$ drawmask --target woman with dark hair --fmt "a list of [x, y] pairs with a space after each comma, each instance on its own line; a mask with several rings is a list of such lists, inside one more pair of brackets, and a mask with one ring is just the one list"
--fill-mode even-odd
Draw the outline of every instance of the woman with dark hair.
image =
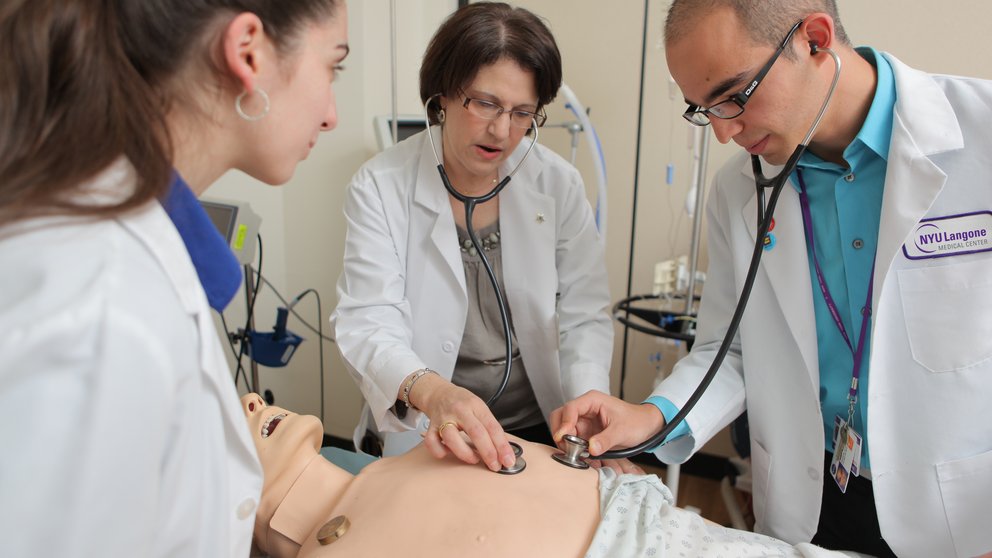
[[[427, 446], [438, 459], [450, 452], [469, 464], [481, 460], [493, 471], [516, 461], [504, 432], [553, 445], [546, 421], [549, 413], [569, 399], [592, 389], [608, 392], [613, 336], [603, 249], [579, 172], [549, 149], [537, 144], [525, 159], [535, 127], [545, 123], [545, 106], [553, 100], [562, 82], [561, 57], [549, 28], [533, 13], [501, 3], [482, 2], [461, 7], [442, 24], [426, 50], [420, 74], [420, 93], [434, 131], [435, 146], [426, 131], [398, 144], [364, 164], [349, 185], [345, 209], [348, 226], [343, 273], [338, 283], [339, 303], [332, 316], [338, 346], [366, 401], [366, 412], [356, 432], [356, 445], [375, 452], [370, 435], [384, 433], [386, 456], [404, 452], [425, 438]], [[506, 340], [496, 297], [475, 246], [469, 241], [464, 204], [446, 191], [437, 171], [436, 148], [453, 187], [463, 195], [482, 196], [520, 165], [511, 183], [494, 198], [477, 206], [471, 222], [507, 300], [514, 352], [508, 387], [491, 409], [485, 404], [503, 382]]]
[[332, 80], [348, 50], [344, 0], [8, 0], [0, 9], [0, 308], [0, 355], [0, 408], [17, 420], [6, 425], [0, 469], [0, 554], [7, 556], [247, 556], [262, 474], [209, 310], [225, 307], [242, 282], [239, 265], [195, 198], [228, 169], [238, 169], [269, 184], [285, 183], [319, 136], [337, 125]]

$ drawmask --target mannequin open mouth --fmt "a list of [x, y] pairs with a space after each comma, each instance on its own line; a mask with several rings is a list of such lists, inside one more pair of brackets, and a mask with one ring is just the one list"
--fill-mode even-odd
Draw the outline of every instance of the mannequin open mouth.
[[263, 424], [261, 432], [261, 438], [268, 438], [275, 430], [278, 425], [283, 419], [287, 417], [288, 414], [282, 413], [280, 414], [274, 415], [268, 418]]

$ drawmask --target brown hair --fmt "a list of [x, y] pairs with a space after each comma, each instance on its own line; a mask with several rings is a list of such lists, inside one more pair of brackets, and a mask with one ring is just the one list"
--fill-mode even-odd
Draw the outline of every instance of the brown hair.
[[[551, 32], [540, 18], [526, 9], [512, 7], [504, 3], [480, 2], [466, 5], [456, 11], [444, 21], [431, 40], [426, 50], [420, 72], [420, 92], [422, 104], [435, 95], [453, 96], [474, 79], [479, 69], [505, 58], [515, 61], [520, 67], [533, 73], [538, 97], [538, 110], [553, 101], [561, 85], [562, 77], [561, 55]], [[432, 124], [438, 123], [437, 112], [439, 105], [432, 101], [429, 117]]]
[[[334, 15], [339, 0], [276, 1], [272, 0], [6, 0], [0, 10], [0, 88], [0, 225], [33, 216], [58, 214], [112, 216], [144, 204], [162, 195], [169, 186], [172, 150], [164, 116], [176, 93], [169, 93], [170, 82], [194, 57], [208, 58], [207, 26], [222, 15], [252, 12], [259, 17], [277, 48], [288, 49], [305, 24]], [[125, 200], [107, 205], [88, 205], [73, 199], [74, 191], [121, 156], [126, 156], [138, 175], [135, 189]]]
[[[694, 26], [701, 16], [717, 8], [727, 7], [732, 9], [755, 43], [764, 45], [777, 46], [791, 27], [797, 22], [814, 12], [823, 12], [829, 14], [834, 21], [835, 34], [838, 41], [843, 44], [850, 45], [850, 41], [842, 25], [835, 0], [672, 0], [665, 24], [665, 40], [667, 45], [680, 39]], [[795, 54], [792, 49], [787, 49], [782, 53], [788, 58], [795, 59]]]

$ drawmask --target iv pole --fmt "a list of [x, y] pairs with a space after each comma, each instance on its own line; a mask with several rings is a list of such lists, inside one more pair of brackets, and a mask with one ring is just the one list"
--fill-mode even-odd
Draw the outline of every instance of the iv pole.
[[[622, 399], [626, 375], [628, 332], [632, 325], [630, 321], [630, 303], [635, 300], [643, 299], [648, 297], [631, 295], [633, 275], [638, 191], [638, 180], [640, 173], [641, 137], [643, 117], [646, 51], [647, 47], [647, 30], [649, 18], [649, 0], [645, 0], [642, 48], [640, 87], [636, 149], [630, 250], [628, 266], [627, 298], [619, 302], [614, 308], [614, 317], [624, 325], [623, 350], [622, 357], [620, 395]], [[693, 179], [690, 195], [695, 192], [693, 212], [693, 231], [691, 239], [689, 268], [684, 314], [688, 316], [695, 315], [694, 309], [696, 281], [701, 233], [706, 171], [710, 141], [710, 137], [705, 129], [694, 130], [693, 145]], [[677, 502], [680, 471], [680, 465], [667, 465], [665, 481]], [[643, 327], [633, 326], [634, 330], [653, 333]], [[659, 336], [664, 332], [657, 330]]]
[[397, 83], [398, 79], [397, 74], [397, 38], [396, 15], [396, 0], [390, 0], [390, 25], [391, 31], [390, 35], [391, 55], [391, 125], [392, 141], [394, 145], [399, 141], [398, 128], [398, 100]]
[[[694, 128], [694, 151], [693, 155], [694, 169], [693, 185], [691, 189], [695, 191], [695, 199], [693, 211], [693, 230], [691, 240], [689, 263], [689, 276], [686, 289], [684, 315], [689, 316], [697, 315], [694, 311], [696, 275], [699, 255], [699, 248], [701, 233], [705, 178], [710, 140], [710, 135], [705, 128]], [[666, 483], [672, 492], [673, 498], [677, 501], [681, 464], [675, 464], [667, 466]]]
[[564, 101], [565, 107], [571, 111], [576, 120], [557, 124], [545, 125], [545, 127], [554, 127], [567, 129], [571, 137], [570, 163], [574, 166], [576, 160], [578, 145], [578, 133], [585, 133], [590, 153], [595, 169], [595, 176], [597, 184], [597, 199], [595, 207], [595, 217], [597, 228], [600, 234], [600, 242], [605, 243], [607, 233], [608, 199], [607, 192], [608, 188], [604, 156], [598, 135], [589, 117], [587, 108], [583, 106], [571, 88], [567, 84], [562, 83], [559, 92]]
[[711, 136], [706, 128], [698, 127], [693, 129], [694, 135], [694, 151], [693, 155], [694, 169], [693, 183], [690, 192], [695, 192], [695, 198], [693, 212], [693, 230], [691, 240], [689, 263], [690, 268], [686, 291], [686, 298], [685, 315], [694, 315], [693, 308], [696, 277], [699, 255], [699, 248], [702, 224], [703, 202], [706, 179], [705, 175], [708, 162], [708, 155]]

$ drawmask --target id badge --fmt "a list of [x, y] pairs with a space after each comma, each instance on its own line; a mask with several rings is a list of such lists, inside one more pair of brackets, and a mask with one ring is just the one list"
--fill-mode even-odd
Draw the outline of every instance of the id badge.
[[860, 456], [862, 444], [862, 438], [856, 431], [847, 424], [846, 420], [835, 417], [835, 448], [830, 467], [830, 473], [842, 493], [846, 493], [846, 489], [851, 476], [856, 476], [860, 462]]
[[854, 437], [853, 452], [853, 461], [850, 470], [851, 475], [856, 477], [860, 475], [859, 469], [860, 467], [860, 461], [862, 445], [862, 437], [851, 427], [848, 432]]

